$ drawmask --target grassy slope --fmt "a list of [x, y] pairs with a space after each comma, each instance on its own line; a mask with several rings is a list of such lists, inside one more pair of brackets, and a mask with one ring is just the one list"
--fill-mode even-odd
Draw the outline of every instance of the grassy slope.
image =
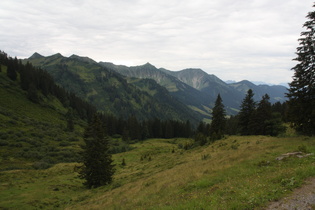
[[[275, 158], [281, 154], [296, 151], [302, 145], [310, 152], [315, 152], [315, 139], [307, 137], [284, 137], [280, 138], [257, 136], [242, 137], [232, 136], [208, 146], [187, 150], [179, 149], [178, 145], [183, 143], [188, 139], [173, 139], [169, 140], [153, 139], [133, 145], [136, 149], [123, 153], [114, 155], [117, 171], [112, 184], [101, 188], [89, 190], [83, 188], [81, 183], [73, 169], [76, 164], [72, 163], [64, 164], [59, 164], [47, 170], [21, 170], [1, 172], [0, 177], [1, 181], [0, 190], [0, 207], [19, 209], [49, 208], [86, 209], [231, 209], [249, 209], [262, 207], [270, 201], [284, 196], [293, 189], [301, 185], [308, 176], [315, 176], [314, 156], [299, 158], [292, 157], [282, 161], [276, 161]], [[121, 166], [123, 157], [127, 166]]]
[[82, 127], [76, 124], [74, 132], [65, 132], [66, 122], [64, 115], [67, 111], [56, 98], [43, 98], [40, 105], [33, 103], [27, 99], [27, 93], [20, 89], [18, 82], [14, 82], [8, 79], [5, 72], [0, 72], [0, 170], [5, 170], [17, 168], [27, 168], [36, 162], [39, 164], [46, 164], [46, 166], [58, 162], [71, 161], [77, 153], [78, 147], [78, 142], [82, 140]]

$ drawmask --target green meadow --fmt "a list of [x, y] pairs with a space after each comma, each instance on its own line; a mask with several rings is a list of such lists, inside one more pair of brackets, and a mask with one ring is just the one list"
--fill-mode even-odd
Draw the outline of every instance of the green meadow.
[[[132, 145], [133, 150], [123, 153], [115, 154], [113, 158], [116, 165], [116, 170], [113, 183], [107, 186], [94, 189], [86, 189], [82, 184], [82, 180], [78, 179], [75, 168], [79, 163], [59, 163], [50, 168], [41, 170], [27, 169], [8, 170], [0, 172], [0, 208], [5, 209], [259, 209], [265, 207], [270, 201], [274, 201], [288, 195], [296, 188], [302, 185], [304, 180], [315, 175], [315, 155], [299, 158], [294, 156], [279, 160], [275, 160], [278, 156], [290, 152], [301, 151], [305, 154], [313, 153], [315, 149], [315, 137], [290, 136], [292, 137], [238, 136], [231, 136], [206, 146], [198, 147], [188, 150], [182, 149], [182, 145], [191, 139], [152, 139]], [[122, 164], [124, 158], [126, 165]]]
[[[302, 185], [307, 178], [315, 176], [315, 137], [298, 136], [290, 129], [280, 137], [258, 136], [228, 136], [223, 139], [201, 147], [188, 148], [187, 145], [193, 145], [193, 139], [176, 138], [172, 139], [150, 139], [132, 144], [128, 147], [129, 151], [112, 155], [116, 170], [113, 181], [110, 185], [94, 189], [88, 189], [83, 186], [83, 180], [79, 179], [76, 170], [78, 165], [80, 146], [83, 142], [82, 136], [86, 122], [75, 118], [74, 132], [67, 131], [67, 121], [65, 115], [68, 111], [55, 97], [43, 97], [38, 105], [27, 100], [27, 93], [21, 90], [18, 81], [14, 82], [8, 79], [3, 69], [0, 76], [0, 209], [182, 209], [262, 209], [270, 203], [288, 195], [296, 188]], [[302, 152], [302, 157], [291, 156], [280, 160], [275, 159], [281, 155], [298, 151]], [[118, 147], [124, 146], [118, 137], [111, 140], [112, 145]]]

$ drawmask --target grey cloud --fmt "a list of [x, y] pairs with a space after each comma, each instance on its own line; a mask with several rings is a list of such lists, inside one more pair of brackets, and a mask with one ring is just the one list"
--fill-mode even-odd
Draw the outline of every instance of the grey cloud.
[[67, 56], [73, 53], [90, 57], [94, 59], [129, 65], [140, 65], [148, 61], [156, 66], [176, 70], [191, 67], [201, 68], [211, 74], [215, 74], [221, 78], [235, 80], [243, 79], [273, 81], [277, 83], [290, 81], [292, 73], [288, 70], [295, 64], [291, 60], [295, 57], [294, 53], [298, 44], [298, 40], [307, 12], [312, 10], [313, 0], [277, 0], [244, 0], [240, 1], [226, 0], [176, 0], [172, 1], [166, 0], [155, 1], [151, 0], [100, 0], [42, 1], [38, 0], [24, 1], [1, 0], [0, 5], [0, 45], [2, 49], [13, 56], [27, 57], [36, 51], [46, 55], [59, 52]]

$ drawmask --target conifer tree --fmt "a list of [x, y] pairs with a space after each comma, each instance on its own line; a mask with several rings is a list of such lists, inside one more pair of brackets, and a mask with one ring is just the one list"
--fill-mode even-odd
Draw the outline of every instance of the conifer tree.
[[192, 131], [191, 124], [189, 120], [187, 120], [185, 125], [184, 136], [184, 137], [189, 138], [191, 135]]
[[109, 152], [109, 138], [104, 130], [104, 128], [101, 123], [100, 119], [96, 116], [94, 116], [93, 120], [88, 126], [85, 131], [84, 136], [84, 140], [85, 144], [83, 148], [82, 156], [83, 164], [80, 168], [79, 174], [80, 174], [79, 178], [85, 179], [85, 185], [89, 188], [93, 188], [97, 187], [111, 183], [114, 172], [114, 166], [112, 163], [113, 161], [110, 153]]
[[167, 121], [165, 127], [165, 138], [170, 139], [168, 138], [173, 138], [174, 136], [174, 128], [171, 122], [169, 121]]
[[12, 58], [10, 62], [8, 62], [7, 69], [7, 75], [11, 80], [15, 81], [17, 78], [17, 74], [13, 60], [12, 61]]
[[[295, 128], [300, 132], [304, 134], [313, 135], [315, 134], [315, 43], [315, 11], [313, 11], [308, 13], [307, 17], [308, 19], [303, 26], [307, 30], [301, 33], [301, 37], [298, 41], [300, 46], [298, 47], [296, 52], [297, 56], [294, 60], [298, 61], [298, 64], [291, 69], [295, 71], [294, 72], [293, 81], [289, 84], [290, 86], [288, 95], [289, 99], [289, 114], [290, 120]], [[315, 7], [315, 4], [312, 6]]]
[[262, 98], [260, 102], [258, 104], [257, 108], [252, 114], [249, 124], [249, 130], [250, 134], [257, 135], [266, 135], [267, 122], [271, 119], [272, 115], [271, 104], [269, 101], [270, 98], [268, 94], [265, 94]]
[[73, 132], [74, 130], [74, 126], [73, 115], [73, 111], [70, 109], [69, 109], [65, 116], [67, 121], [67, 126], [66, 130], [70, 132]]
[[215, 105], [212, 112], [212, 120], [210, 128], [210, 135], [212, 140], [214, 140], [221, 139], [223, 136], [225, 128], [226, 122], [226, 117], [225, 119], [226, 112], [224, 108], [220, 94], [219, 93], [215, 102]]
[[239, 115], [239, 124], [241, 135], [250, 135], [251, 133], [249, 126], [252, 115], [255, 110], [256, 104], [254, 100], [253, 99], [254, 94], [252, 90], [253, 89], [249, 89], [244, 99], [243, 100], [241, 105], [241, 109]]
[[38, 93], [38, 91], [35, 86], [34, 83], [31, 83], [29, 86], [27, 93], [28, 99], [35, 103], [39, 103], [39, 97], [37, 91]]

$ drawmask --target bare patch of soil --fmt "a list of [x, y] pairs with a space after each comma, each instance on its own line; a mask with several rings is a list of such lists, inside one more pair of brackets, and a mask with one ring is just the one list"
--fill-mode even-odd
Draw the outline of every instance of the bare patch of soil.
[[315, 210], [315, 178], [312, 178], [307, 180], [305, 184], [301, 187], [293, 191], [293, 193], [289, 196], [278, 201], [274, 202], [273, 202], [265, 209], [268, 210]]

